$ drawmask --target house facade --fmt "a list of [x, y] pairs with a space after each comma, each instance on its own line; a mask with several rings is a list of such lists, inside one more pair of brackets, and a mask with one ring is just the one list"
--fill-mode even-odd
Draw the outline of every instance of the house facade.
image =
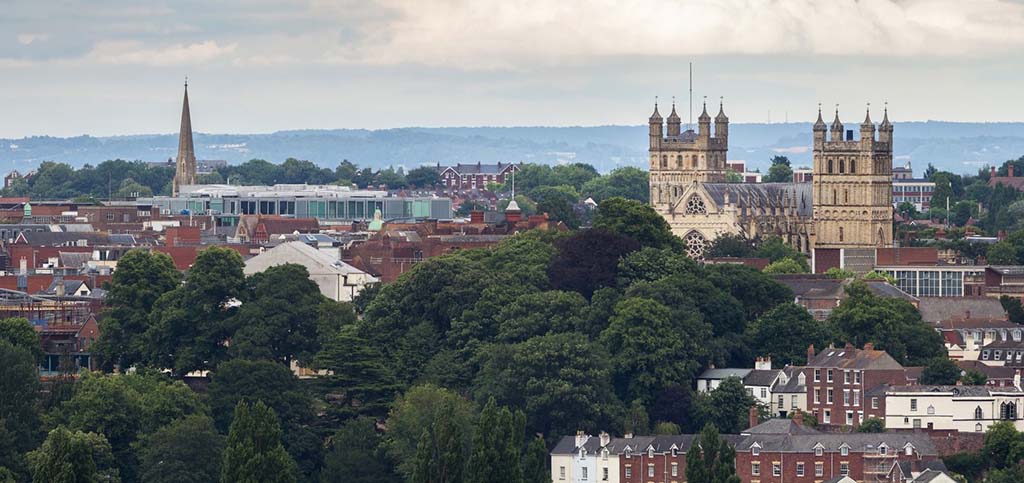
[[961, 432], [983, 432], [998, 421], [1011, 421], [1019, 430], [1024, 428], [1024, 417], [1021, 413], [1024, 394], [1018, 387], [995, 388], [987, 386], [920, 386], [892, 386], [886, 392], [885, 427], [889, 429], [908, 429], [953, 430]]
[[869, 342], [862, 350], [849, 345], [842, 348], [829, 347], [816, 354], [812, 345], [808, 350], [808, 363], [803, 370], [807, 389], [807, 408], [821, 424], [858, 427], [865, 419], [873, 417], [880, 418], [885, 416], [884, 408], [877, 397], [865, 396], [870, 392], [885, 385], [906, 385], [906, 373], [903, 367], [884, 351], [875, 350]]

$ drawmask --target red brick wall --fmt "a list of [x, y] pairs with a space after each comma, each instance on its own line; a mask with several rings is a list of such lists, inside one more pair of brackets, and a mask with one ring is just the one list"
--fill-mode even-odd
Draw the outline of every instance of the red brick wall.
[[[879, 409], [871, 409], [869, 398], [864, 398], [867, 392], [884, 384], [897, 385], [906, 385], [905, 370], [870, 370], [862, 371], [860, 384], [853, 383], [856, 379], [852, 370], [850, 372], [850, 384], [845, 383], [844, 369], [833, 368], [833, 382], [828, 382], [828, 368], [820, 368], [820, 382], [814, 382], [814, 368], [806, 368], [804, 371], [807, 383], [807, 402], [808, 410], [815, 415], [819, 423], [825, 423], [825, 411], [830, 410], [830, 425], [846, 425], [846, 411], [853, 412], [853, 426], [858, 426], [862, 420], [859, 413], [863, 412], [863, 418], [884, 416], [884, 398], [880, 398]], [[844, 390], [850, 390], [850, 405], [844, 405]], [[854, 404], [854, 390], [860, 389], [859, 406]], [[820, 390], [820, 402], [815, 404], [815, 390]], [[832, 403], [828, 403], [828, 389], [832, 389], [833, 393]]]

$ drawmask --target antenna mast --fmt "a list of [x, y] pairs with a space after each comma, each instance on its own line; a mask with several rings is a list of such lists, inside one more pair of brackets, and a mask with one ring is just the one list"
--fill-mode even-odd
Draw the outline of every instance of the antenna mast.
[[689, 64], [689, 117], [688, 130], [692, 130], [693, 110], [692, 96], [693, 92], [692, 85], [692, 61]]

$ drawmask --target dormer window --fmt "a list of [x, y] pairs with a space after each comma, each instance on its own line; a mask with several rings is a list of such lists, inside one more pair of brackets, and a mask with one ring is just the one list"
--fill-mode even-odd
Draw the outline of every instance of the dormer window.
[[820, 443], [814, 447], [815, 456], [819, 456], [817, 457], [823, 456], [823, 447]]
[[678, 449], [674, 447], [671, 449], [671, 453], [672, 457], [677, 457], [678, 455]]
[[756, 445], [753, 445], [751, 448], [751, 455], [754, 456], [759, 456], [760, 452], [760, 447]]
[[844, 445], [840, 447], [840, 455], [843, 456], [848, 456], [849, 454], [849, 447], [844, 444]]
[[883, 444], [879, 446], [878, 450], [878, 454], [882, 456], [887, 456], [888, 452], [888, 447], [884, 444]]
[[648, 457], [653, 458], [655, 453], [653, 448], [649, 448], [648, 451]]
[[625, 458], [631, 458], [631, 449], [627, 447], [625, 450], [624, 455], [625, 453]]
[[913, 455], [913, 452], [914, 448], [912, 445], [908, 444], [905, 447], [905, 455], [909, 456]]

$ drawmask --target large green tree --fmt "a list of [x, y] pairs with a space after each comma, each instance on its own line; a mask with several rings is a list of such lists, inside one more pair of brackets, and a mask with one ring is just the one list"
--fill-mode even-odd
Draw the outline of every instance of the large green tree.
[[539, 437], [535, 437], [528, 445], [524, 456], [523, 463], [524, 474], [523, 483], [549, 483], [551, 480], [551, 472], [548, 464], [550, 459], [547, 447], [543, 438]]
[[366, 339], [360, 336], [356, 327], [350, 325], [342, 328], [334, 335], [330, 337], [316, 357], [314, 363], [314, 368], [328, 371], [326, 375], [318, 378], [318, 384], [330, 394], [331, 408], [343, 420], [358, 414], [383, 418], [386, 414], [390, 403], [400, 388], [394, 375], [385, 364], [382, 353]]
[[411, 388], [395, 400], [387, 422], [388, 433], [387, 444], [387, 451], [396, 463], [398, 471], [406, 479], [412, 478], [415, 471], [416, 463], [410, 456], [417, 454], [417, 449], [424, 434], [428, 434], [430, 457], [433, 458], [435, 440], [432, 426], [445, 417], [451, 420], [444, 424], [453, 424], [458, 427], [449, 431], [458, 433], [462, 439], [458, 446], [464, 453], [460, 461], [466, 462], [473, 432], [472, 427], [475, 419], [471, 403], [453, 392], [433, 385], [419, 385]]
[[605, 200], [616, 197], [634, 200], [644, 203], [649, 202], [649, 177], [647, 171], [634, 167], [621, 167], [613, 170], [609, 173], [598, 178], [591, 179], [582, 186], [581, 192], [584, 197], [590, 197], [599, 203]]
[[274, 410], [258, 401], [251, 405], [241, 401], [235, 410], [223, 455], [220, 477], [221, 483], [293, 483], [297, 481], [297, 470], [296, 465], [281, 443], [282, 430]]
[[717, 428], [712, 424], [708, 423], [695, 440], [690, 450], [687, 454], [685, 475], [687, 483], [740, 483], [740, 478], [735, 472], [735, 451], [730, 444], [721, 437]]
[[205, 415], [194, 414], [176, 420], [141, 438], [136, 447], [140, 464], [139, 469], [139, 481], [145, 483], [214, 483], [219, 479], [222, 454], [225, 443], [224, 437], [217, 432], [212, 419]]
[[962, 371], [957, 364], [946, 356], [939, 356], [929, 361], [922, 372], [918, 382], [924, 385], [955, 385], [960, 378]]
[[673, 235], [667, 221], [651, 207], [639, 201], [629, 200], [622, 198], [610, 198], [601, 202], [598, 207], [598, 212], [593, 223], [594, 228], [601, 228], [633, 238], [646, 247], [669, 248], [678, 251], [683, 251], [683, 243], [681, 239]]
[[771, 160], [771, 164], [767, 175], [764, 179], [764, 182], [783, 183], [789, 183], [793, 182], [793, 172], [790, 161], [786, 156], [776, 155]]
[[0, 340], [0, 420], [4, 421], [6, 428], [14, 435], [18, 451], [23, 452], [36, 446], [39, 440], [39, 422], [37, 404], [40, 388], [37, 370], [37, 362], [32, 352], [24, 347], [13, 345], [6, 340]]
[[749, 394], [743, 384], [738, 378], [731, 377], [723, 380], [719, 386], [707, 394], [699, 394], [696, 403], [699, 418], [722, 429], [725, 434], [739, 434], [749, 426], [749, 415], [750, 408], [758, 406], [755, 398]]
[[142, 337], [148, 328], [153, 306], [159, 298], [179, 285], [181, 276], [169, 255], [141, 249], [127, 251], [118, 261], [118, 268], [113, 275], [104, 300], [105, 309], [100, 318], [100, 337], [95, 349], [99, 354], [104, 368], [109, 370], [116, 366], [125, 369], [146, 359], [145, 342]]
[[104, 482], [119, 483], [121, 479], [115, 466], [111, 446], [101, 434], [77, 431], [73, 432], [61, 426], [51, 431], [40, 448], [28, 454], [33, 481], [37, 483], [99, 483]]
[[412, 472], [409, 480], [413, 483], [463, 483], [466, 448], [461, 424], [456, 419], [455, 403], [446, 400], [441, 405], [435, 419], [422, 433], [412, 460]]
[[37, 361], [41, 361], [43, 356], [42, 345], [38, 334], [27, 319], [20, 317], [0, 319], [0, 340], [6, 341], [15, 346], [23, 348], [29, 351]]
[[786, 365], [802, 365], [806, 363], [807, 346], [812, 344], [818, 347], [823, 347], [834, 338], [829, 323], [816, 321], [802, 306], [791, 303], [777, 305], [748, 326], [744, 334], [752, 352], [759, 356], [772, 356], [772, 363], [780, 367]]
[[383, 481], [397, 481], [398, 477], [394, 472], [394, 465], [387, 456], [383, 438], [376, 428], [377, 421], [369, 417], [358, 417], [344, 422], [330, 439], [331, 448], [326, 452], [321, 478], [322, 483], [377, 483]]
[[212, 369], [220, 362], [228, 358], [228, 348], [226, 342], [233, 333], [232, 318], [236, 311], [235, 302], [242, 298], [245, 281], [241, 256], [234, 249], [215, 247], [201, 251], [189, 271], [185, 284], [166, 293], [157, 300], [151, 313], [150, 325], [145, 334], [146, 342], [145, 347], [152, 364], [160, 368], [172, 369], [176, 375], [182, 376], [192, 371]]
[[567, 226], [574, 229], [579, 226], [579, 221], [574, 211], [574, 206], [579, 200], [579, 195], [572, 186], [541, 186], [529, 191], [529, 197], [537, 203], [536, 210], [540, 213], [547, 213], [552, 220], [562, 222]]
[[555, 242], [559, 252], [552, 262], [548, 271], [552, 286], [557, 289], [575, 291], [588, 298], [597, 290], [603, 287], [614, 286], [617, 280], [617, 270], [621, 258], [640, 248], [640, 244], [631, 237], [605, 229], [596, 229], [581, 231]]

